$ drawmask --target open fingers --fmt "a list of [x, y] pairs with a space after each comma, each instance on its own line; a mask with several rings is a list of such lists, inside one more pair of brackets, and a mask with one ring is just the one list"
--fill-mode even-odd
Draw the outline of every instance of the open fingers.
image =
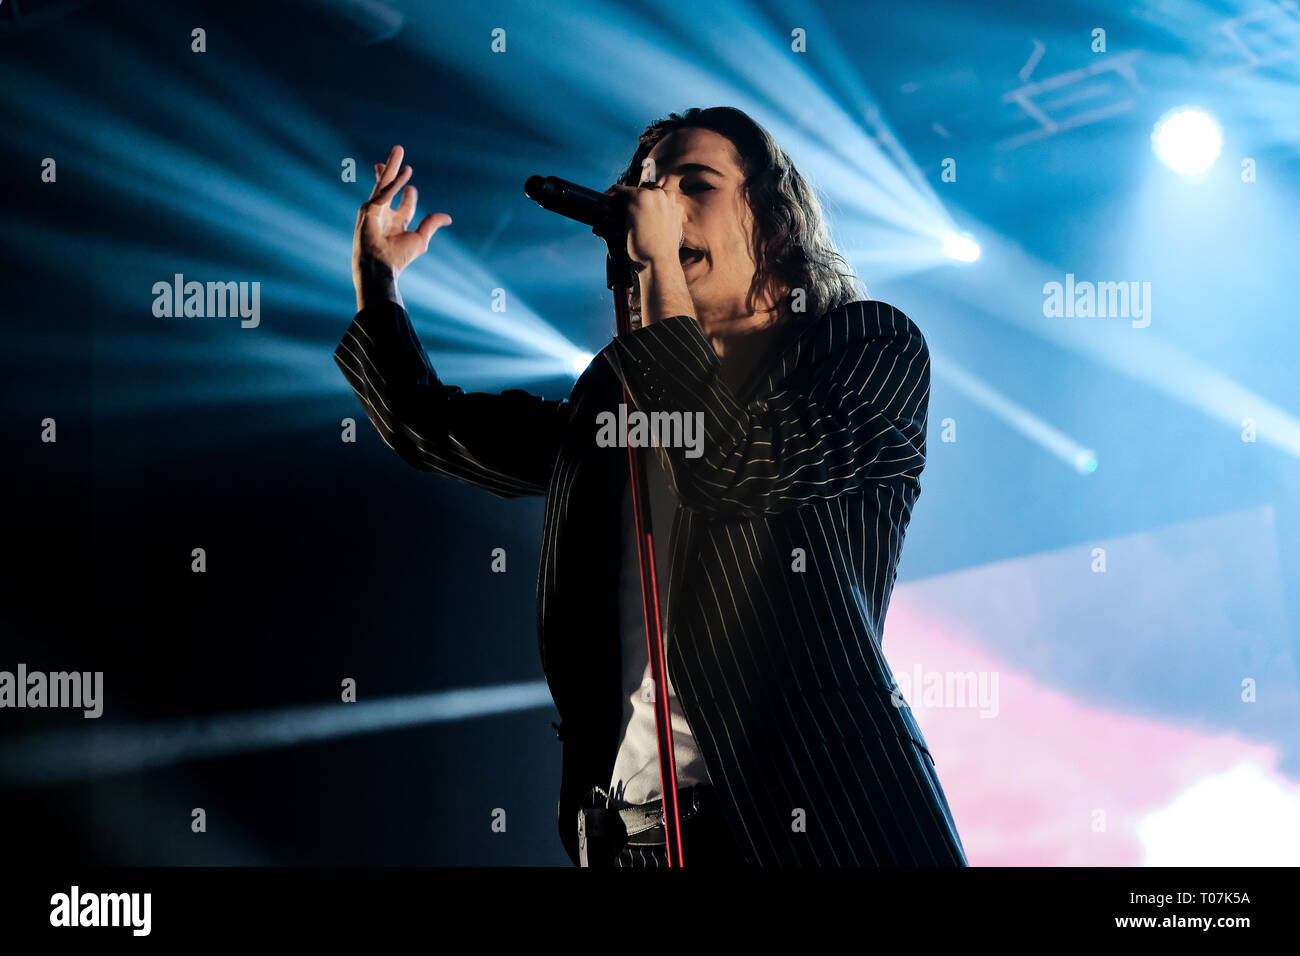
[[390, 166], [386, 170], [383, 179], [377, 187], [382, 186], [373, 201], [384, 206], [390, 205], [394, 196], [409, 180], [413, 172], [412, 167], [407, 165], [393, 178], [389, 179]]
[[395, 178], [402, 166], [404, 155], [404, 151], [403, 147], [399, 145], [395, 145], [391, 151], [388, 158], [384, 164], [384, 171], [380, 183], [381, 188], [389, 184]]
[[426, 216], [420, 223], [416, 231], [427, 241], [432, 238], [435, 232], [440, 228], [451, 224], [452, 220], [450, 216], [444, 213], [433, 213]]
[[403, 191], [402, 198], [397, 209], [397, 216], [402, 228], [406, 228], [412, 220], [414, 216], [418, 194], [417, 188], [413, 184], [407, 186]]
[[370, 199], [375, 200], [388, 183], [398, 174], [404, 154], [404, 149], [399, 145], [395, 145], [390, 153], [388, 158], [384, 163], [376, 164], [376, 184], [372, 191]]

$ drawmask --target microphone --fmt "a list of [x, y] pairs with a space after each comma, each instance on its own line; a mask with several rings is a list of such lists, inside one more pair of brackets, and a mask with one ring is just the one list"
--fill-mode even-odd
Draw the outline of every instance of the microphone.
[[615, 198], [554, 176], [546, 177], [534, 174], [525, 182], [525, 194], [545, 209], [593, 227], [613, 227], [618, 231], [623, 231], [624, 211], [622, 202]]

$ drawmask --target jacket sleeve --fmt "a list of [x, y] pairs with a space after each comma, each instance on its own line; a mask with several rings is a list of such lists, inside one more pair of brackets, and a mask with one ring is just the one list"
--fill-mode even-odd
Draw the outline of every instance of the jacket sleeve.
[[412, 327], [405, 309], [391, 301], [368, 307], [355, 316], [334, 353], [334, 360], [384, 441], [414, 468], [464, 481], [504, 497], [546, 493], [568, 414], [568, 400], [547, 400], [519, 389], [495, 393], [464, 393], [460, 388], [443, 384], [436, 375]]
[[868, 484], [918, 478], [924, 466], [930, 373], [928, 349], [921, 332], [906, 315], [881, 302], [862, 306], [863, 334], [840, 346], [833, 341], [801, 343], [801, 349], [822, 356], [786, 377], [780, 392], [742, 404], [721, 378], [718, 357], [691, 316], [674, 316], [619, 337], [602, 350], [640, 411], [703, 413], [704, 446], [699, 457], [688, 457], [684, 448], [665, 449], [675, 489], [684, 507], [723, 517], [743, 517], [795, 508], [810, 501], [828, 499]]

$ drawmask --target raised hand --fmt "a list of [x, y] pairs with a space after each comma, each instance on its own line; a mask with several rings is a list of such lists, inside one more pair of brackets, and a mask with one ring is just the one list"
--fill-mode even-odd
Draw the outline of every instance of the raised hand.
[[[370, 293], [380, 292], [383, 297], [394, 297], [396, 277], [412, 261], [427, 251], [429, 242], [438, 229], [452, 223], [451, 217], [445, 213], [433, 213], [424, 217], [415, 230], [407, 230], [415, 215], [417, 192], [415, 185], [407, 185], [413, 171], [411, 166], [401, 166], [405, 150], [399, 145], [394, 147], [386, 162], [375, 166], [376, 182], [370, 197], [359, 209], [354, 235], [353, 258], [353, 273], [359, 311], [364, 308]], [[403, 196], [396, 209], [392, 208], [392, 201], [400, 190]]]

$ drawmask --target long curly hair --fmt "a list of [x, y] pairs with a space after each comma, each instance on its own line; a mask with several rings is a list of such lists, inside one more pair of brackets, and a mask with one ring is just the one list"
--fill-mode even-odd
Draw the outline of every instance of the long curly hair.
[[[623, 185], [636, 186], [641, 182], [643, 160], [663, 138], [683, 128], [704, 128], [720, 134], [732, 143], [741, 161], [744, 196], [753, 215], [752, 248], [757, 270], [747, 295], [746, 305], [752, 312], [755, 300], [769, 286], [784, 293], [778, 299], [780, 319], [811, 320], [845, 303], [865, 298], [865, 290], [829, 237], [817, 196], [770, 133], [744, 112], [733, 107], [690, 108], [651, 123], [640, 136], [638, 148], [618, 182]], [[640, 288], [634, 276], [630, 303], [635, 324], [640, 325]]]

